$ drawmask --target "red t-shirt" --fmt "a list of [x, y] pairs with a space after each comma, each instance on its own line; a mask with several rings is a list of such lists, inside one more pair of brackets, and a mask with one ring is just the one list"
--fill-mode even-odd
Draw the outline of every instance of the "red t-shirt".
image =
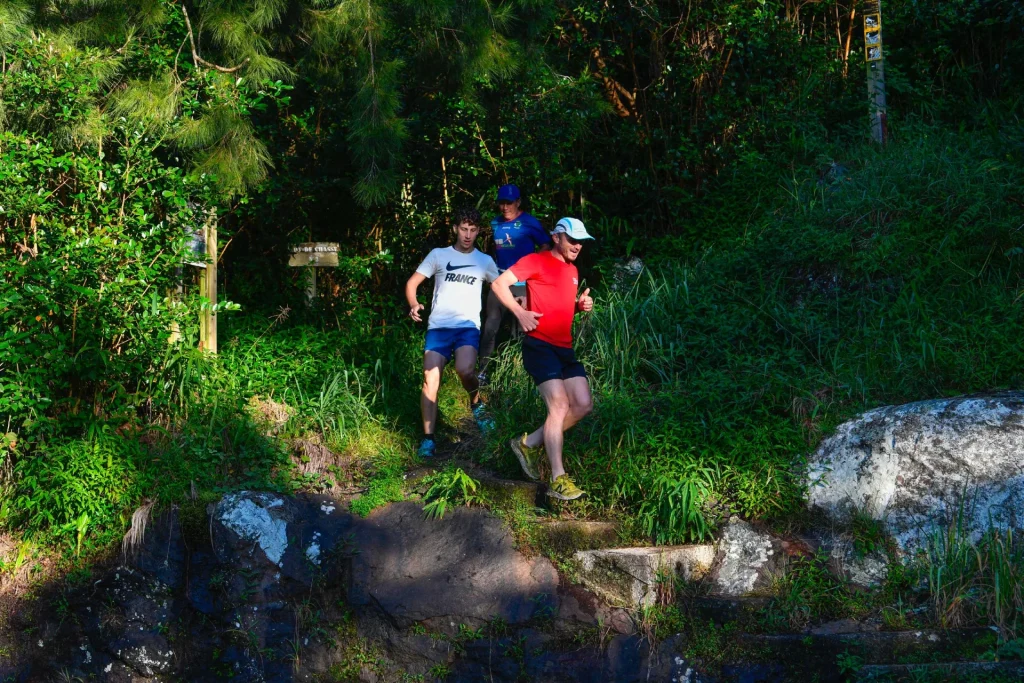
[[509, 269], [519, 281], [525, 281], [527, 289], [527, 309], [543, 314], [538, 320], [538, 327], [527, 335], [560, 347], [572, 348], [572, 324], [576, 309], [578, 281], [578, 272], [576, 267], [555, 257], [549, 250], [524, 256]]

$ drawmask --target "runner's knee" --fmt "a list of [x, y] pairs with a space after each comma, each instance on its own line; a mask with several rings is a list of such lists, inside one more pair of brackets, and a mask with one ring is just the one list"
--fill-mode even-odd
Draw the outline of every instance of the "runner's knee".
[[470, 380], [475, 377], [474, 365], [462, 366], [456, 365], [456, 371], [458, 375], [463, 382], [466, 382]]
[[591, 413], [594, 407], [592, 397], [588, 394], [581, 397], [577, 397], [573, 407], [575, 413], [581, 417]]
[[570, 405], [567, 397], [556, 397], [558, 398], [553, 398], [548, 401], [548, 409], [549, 415], [556, 418], [563, 419], [567, 416], [570, 408]]
[[429, 370], [424, 370], [424, 389], [435, 391], [440, 387], [440, 371], [436, 369], [431, 369]]

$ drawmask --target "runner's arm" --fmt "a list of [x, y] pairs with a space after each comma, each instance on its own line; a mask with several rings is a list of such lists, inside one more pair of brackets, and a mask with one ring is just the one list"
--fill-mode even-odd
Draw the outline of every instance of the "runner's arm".
[[407, 282], [405, 288], [406, 299], [410, 309], [409, 314], [412, 319], [417, 322], [421, 322], [422, 318], [420, 317], [419, 313], [425, 306], [418, 302], [417, 295], [418, 286], [428, 278], [420, 272], [414, 272]]
[[510, 287], [519, 280], [511, 269], [504, 271], [492, 284], [491, 288], [501, 304], [515, 315], [523, 331], [530, 332], [536, 329], [538, 325], [538, 320], [543, 314], [524, 309], [511, 293]]

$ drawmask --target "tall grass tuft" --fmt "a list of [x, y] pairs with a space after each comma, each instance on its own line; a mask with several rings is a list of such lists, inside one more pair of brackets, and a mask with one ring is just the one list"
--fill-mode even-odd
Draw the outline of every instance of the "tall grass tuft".
[[1001, 640], [1013, 640], [1020, 636], [1024, 611], [1024, 548], [1011, 529], [1004, 530], [990, 529], [975, 541], [964, 525], [962, 514], [944, 529], [937, 530], [930, 536], [926, 556], [927, 576], [932, 608], [937, 622], [944, 627], [953, 628], [981, 622], [990, 624], [999, 629]]

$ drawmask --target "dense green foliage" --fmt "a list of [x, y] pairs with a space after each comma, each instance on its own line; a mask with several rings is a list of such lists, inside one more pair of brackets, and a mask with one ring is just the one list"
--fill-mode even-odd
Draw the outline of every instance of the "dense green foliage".
[[[867, 143], [860, 5], [853, 0], [712, 2], [368, 0], [0, 1], [0, 447], [4, 454], [0, 516], [8, 529], [61, 538], [67, 549], [115, 538], [143, 498], [190, 505], [234, 486], [330, 489], [346, 478], [360, 495], [352, 508], [361, 515], [400, 497], [416, 433], [422, 332], [405, 319], [398, 285], [430, 246], [447, 243], [450, 208], [467, 203], [488, 210], [495, 186], [512, 180], [526, 191], [527, 207], [549, 225], [561, 214], [580, 215], [598, 238], [579, 263], [598, 306], [578, 324], [579, 351], [591, 374], [597, 409], [568, 439], [567, 467], [589, 495], [571, 508], [579, 514], [620, 515], [631, 534], [663, 543], [705, 538], [725, 512], [787, 524], [799, 522], [802, 458], [832, 426], [867, 406], [1021, 385], [1024, 360], [1020, 351], [1024, 144], [1019, 95], [1024, 79], [1024, 10], [1018, 1], [885, 2], [891, 144], [882, 150]], [[489, 399], [500, 429], [493, 437], [459, 443], [459, 453], [509, 475], [518, 471], [504, 444], [541, 420], [541, 404], [512, 343], [500, 358]], [[220, 301], [203, 301], [195, 288], [190, 239], [215, 208], [219, 225]], [[339, 267], [321, 270], [318, 300], [303, 303], [304, 272], [286, 267], [288, 246], [308, 239], [340, 242]], [[794, 626], [821, 569], [811, 563], [794, 570], [778, 618]], [[196, 352], [197, 314], [203, 307], [234, 308], [233, 299], [245, 312], [220, 316], [220, 357]], [[346, 466], [311, 474], [284, 439], [313, 440], [346, 457]], [[441, 398], [443, 437], [454, 436], [466, 410], [462, 393], [449, 381]], [[476, 494], [454, 474], [435, 483], [438, 501], [470, 500]], [[988, 565], [964, 569], [950, 601], [989, 577]], [[971, 612], [1003, 621], [1015, 598]], [[636, 254], [648, 265], [637, 278], [616, 266]], [[283, 405], [280, 424], [267, 425], [266, 405]], [[825, 601], [819, 611], [840, 614], [843, 606]]]

